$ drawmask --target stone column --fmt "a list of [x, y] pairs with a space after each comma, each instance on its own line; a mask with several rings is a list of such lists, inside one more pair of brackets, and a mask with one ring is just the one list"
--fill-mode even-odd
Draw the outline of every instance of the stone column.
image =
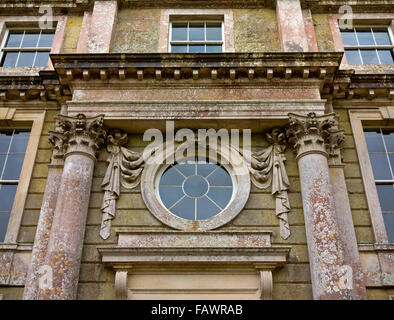
[[48, 173], [46, 187], [44, 194], [38, 223], [34, 243], [29, 270], [26, 280], [23, 299], [30, 300], [36, 300], [41, 299], [41, 295], [40, 288], [45, 288], [47, 284], [46, 280], [48, 275], [45, 266], [45, 259], [47, 251], [54, 214], [56, 204], [58, 195], [58, 186], [60, 185], [64, 162], [63, 144], [62, 133], [57, 131], [55, 132], [49, 132], [49, 141], [53, 148], [51, 163], [48, 167]]
[[308, 47], [307, 35], [306, 34], [303, 14], [301, 8], [300, 0], [277, 0], [276, 3], [277, 19], [282, 51], [289, 52], [307, 52], [309, 48]]
[[343, 248], [345, 265], [350, 265], [352, 272], [352, 285], [353, 287], [351, 293], [354, 300], [366, 300], [367, 297], [364, 274], [361, 265], [360, 255], [359, 253], [354, 225], [346, 183], [344, 172], [344, 166], [341, 159], [341, 153], [339, 147], [337, 148], [333, 148], [334, 154], [331, 154], [329, 160], [330, 176], [332, 180], [333, 189], [333, 193], [336, 209], [336, 219]]
[[88, 37], [87, 52], [90, 53], [109, 53], [110, 51], [113, 35], [117, 17], [118, 4], [118, 0], [96, 0], [94, 3], [93, 11], [90, 19], [89, 38]]
[[289, 114], [290, 126], [287, 132], [290, 143], [294, 145], [297, 154], [296, 159], [298, 163], [305, 221], [313, 294], [314, 299], [352, 299], [351, 270], [344, 263], [344, 254], [336, 218], [336, 212], [328, 162], [328, 157], [332, 147], [338, 145], [343, 139], [343, 131], [339, 130], [336, 115], [332, 114], [318, 116], [314, 113], [310, 113], [306, 116]]
[[44, 299], [76, 299], [81, 257], [82, 252], [86, 221], [91, 189], [94, 166], [96, 158], [96, 152], [104, 141], [103, 115], [87, 119], [83, 114], [79, 114], [75, 117], [57, 116], [63, 133], [63, 142], [65, 158], [64, 167], [58, 192], [58, 196], [51, 231], [46, 258], [46, 266], [50, 275], [49, 284], [42, 294]]

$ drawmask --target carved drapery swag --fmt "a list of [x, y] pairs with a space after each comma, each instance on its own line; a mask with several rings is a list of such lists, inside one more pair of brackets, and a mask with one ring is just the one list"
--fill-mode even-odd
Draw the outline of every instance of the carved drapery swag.
[[104, 195], [101, 208], [102, 214], [102, 222], [100, 231], [100, 235], [103, 239], [107, 239], [110, 236], [111, 222], [114, 218], [116, 213], [116, 201], [120, 194], [120, 185], [128, 189], [133, 189], [139, 185], [141, 173], [143, 169], [144, 163], [142, 155], [140, 153], [129, 150], [123, 146], [127, 143], [128, 138], [127, 133], [122, 134], [120, 130], [114, 130], [108, 135], [107, 142], [107, 150], [109, 154], [107, 161], [109, 163], [101, 186], [104, 191]]
[[290, 204], [288, 196], [288, 190], [290, 185], [285, 166], [286, 159], [284, 155], [286, 148], [286, 139], [284, 130], [280, 128], [276, 128], [266, 134], [266, 139], [269, 143], [269, 146], [252, 153], [249, 160], [251, 177], [255, 186], [261, 189], [268, 189], [271, 185], [271, 192], [274, 196], [276, 201], [276, 215], [280, 221], [280, 234], [283, 239], [287, 239], [290, 235], [290, 229], [288, 221], [288, 214], [290, 211]]

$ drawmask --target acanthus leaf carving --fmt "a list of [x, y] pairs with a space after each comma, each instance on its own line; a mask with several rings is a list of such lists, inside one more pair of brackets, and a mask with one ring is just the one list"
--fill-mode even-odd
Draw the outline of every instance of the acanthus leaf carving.
[[264, 189], [271, 187], [271, 192], [274, 196], [276, 201], [276, 215], [280, 221], [280, 234], [283, 239], [287, 239], [290, 235], [290, 227], [288, 221], [288, 214], [291, 208], [288, 196], [288, 192], [290, 185], [286, 170], [285, 163], [286, 159], [284, 155], [287, 145], [285, 133], [283, 129], [279, 128], [275, 128], [270, 132], [266, 133], [266, 139], [269, 143], [268, 146], [255, 152], [251, 153], [248, 160], [250, 164], [249, 170], [250, 170], [252, 181], [257, 188]]
[[138, 186], [140, 182], [141, 173], [144, 167], [144, 160], [141, 153], [132, 151], [124, 147], [128, 139], [127, 133], [122, 134], [120, 130], [115, 129], [107, 136], [107, 150], [110, 155], [107, 160], [108, 166], [103, 180], [101, 186], [104, 191], [104, 195], [101, 208], [102, 214], [102, 222], [100, 231], [100, 235], [103, 239], [107, 239], [110, 235], [111, 223], [116, 214], [116, 201], [120, 195], [120, 185], [128, 189], [132, 189]]

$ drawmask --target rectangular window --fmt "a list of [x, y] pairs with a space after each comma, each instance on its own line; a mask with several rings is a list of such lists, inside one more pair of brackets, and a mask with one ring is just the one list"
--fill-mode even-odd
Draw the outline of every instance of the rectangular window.
[[223, 31], [222, 22], [204, 21], [180, 22], [171, 22], [170, 47], [170, 52], [179, 53], [212, 53], [223, 52]]
[[356, 27], [350, 30], [341, 30], [342, 39], [348, 64], [394, 64], [393, 51], [394, 48], [392, 35], [390, 29], [387, 27]]
[[55, 30], [46, 30], [34, 29], [30, 30], [16, 29], [10, 29], [7, 33], [3, 44], [1, 64], [2, 67], [43, 67], [47, 66], [50, 53], [55, 32]]
[[394, 243], [394, 176], [393, 172], [394, 168], [394, 132], [380, 128], [378, 129], [365, 129], [364, 133], [371, 163], [382, 212], [388, 236], [389, 242]]
[[30, 132], [25, 130], [0, 130], [0, 242], [3, 242], [6, 234], [8, 223], [13, 205], [15, 195], [20, 176], [21, 169], [23, 164], [25, 154], [30, 134]]

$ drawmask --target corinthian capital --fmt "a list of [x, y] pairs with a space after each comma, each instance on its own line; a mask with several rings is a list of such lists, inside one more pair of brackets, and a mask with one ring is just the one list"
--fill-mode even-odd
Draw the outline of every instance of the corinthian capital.
[[321, 153], [328, 157], [336, 155], [344, 138], [344, 134], [343, 130], [340, 130], [338, 126], [338, 116], [334, 113], [318, 116], [313, 111], [306, 116], [289, 113], [289, 119], [290, 123], [289, 128], [286, 133], [288, 138], [289, 143], [293, 145], [297, 153], [297, 158], [309, 153]]
[[75, 117], [71, 117], [62, 115], [55, 116], [57, 123], [56, 131], [50, 132], [50, 141], [54, 147], [54, 157], [59, 157], [73, 153], [78, 153], [85, 154], [93, 158], [96, 158], [96, 153], [100, 146], [100, 145], [104, 143], [104, 139], [106, 135], [106, 131], [103, 125], [103, 115], [95, 116], [97, 117], [88, 118], [83, 114], [79, 114]]

